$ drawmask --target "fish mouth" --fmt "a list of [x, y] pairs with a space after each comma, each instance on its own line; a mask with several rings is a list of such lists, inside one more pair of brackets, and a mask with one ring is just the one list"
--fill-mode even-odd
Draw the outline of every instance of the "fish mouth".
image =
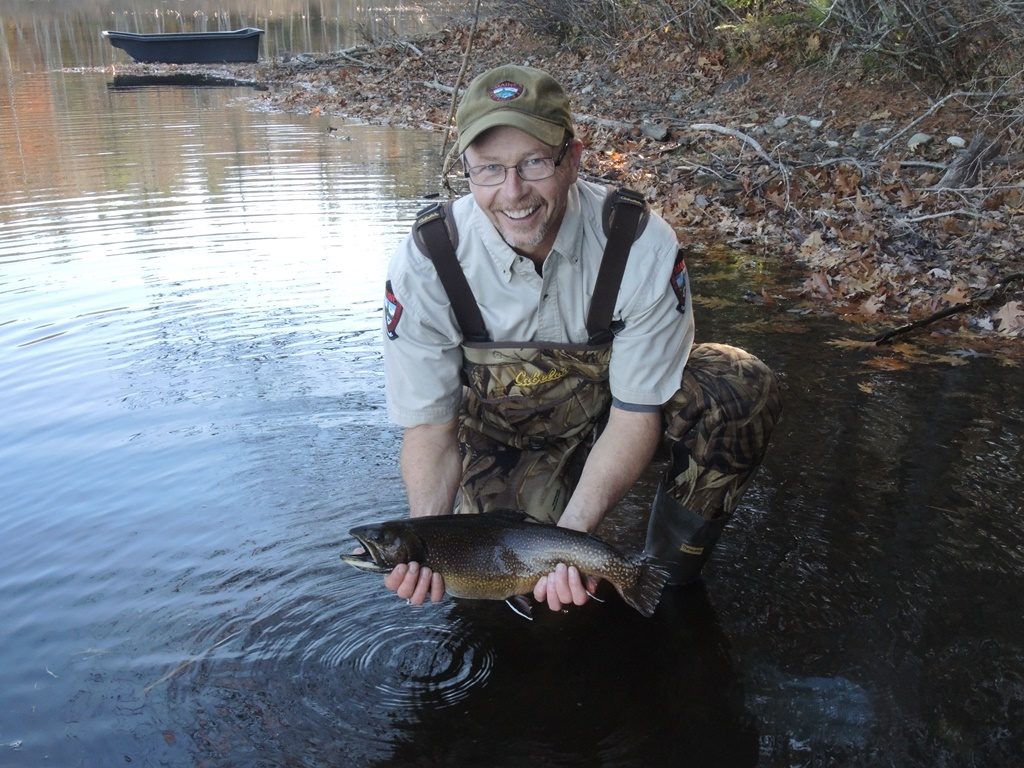
[[362, 552], [343, 553], [340, 558], [346, 563], [361, 570], [379, 573], [392, 571], [393, 567], [386, 562], [380, 549], [372, 540], [357, 534], [353, 534], [362, 549]]

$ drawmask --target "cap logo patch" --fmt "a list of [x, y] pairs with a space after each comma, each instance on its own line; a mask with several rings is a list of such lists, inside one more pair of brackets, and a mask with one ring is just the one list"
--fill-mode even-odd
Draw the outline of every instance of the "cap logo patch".
[[524, 91], [524, 87], [520, 84], [509, 81], [504, 81], [494, 86], [489, 90], [490, 98], [496, 101], [510, 101], [522, 95]]

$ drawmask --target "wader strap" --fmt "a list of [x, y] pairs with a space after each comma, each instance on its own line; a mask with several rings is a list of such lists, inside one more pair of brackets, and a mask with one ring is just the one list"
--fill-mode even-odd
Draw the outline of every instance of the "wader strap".
[[641, 224], [647, 212], [646, 202], [641, 194], [624, 188], [620, 188], [612, 192], [610, 220], [608, 226], [608, 237], [587, 318], [586, 326], [591, 344], [605, 343], [612, 340], [611, 319], [628, 256]]
[[467, 342], [486, 342], [491, 340], [486, 328], [478, 305], [462, 269], [457, 260], [455, 247], [447, 223], [450, 214], [449, 205], [438, 203], [419, 211], [415, 227], [415, 238], [426, 256], [432, 261], [451, 304], [456, 320]]

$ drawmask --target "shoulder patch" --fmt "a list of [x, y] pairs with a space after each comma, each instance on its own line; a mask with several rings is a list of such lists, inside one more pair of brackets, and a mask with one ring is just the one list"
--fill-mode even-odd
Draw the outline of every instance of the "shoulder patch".
[[396, 297], [392, 289], [391, 281], [387, 280], [386, 285], [384, 308], [386, 333], [389, 339], [393, 340], [398, 338], [397, 328], [403, 312], [403, 307]]
[[681, 313], [685, 313], [687, 306], [687, 270], [682, 251], [679, 251], [673, 269], [670, 280], [671, 286], [677, 298], [677, 305], [676, 309]]

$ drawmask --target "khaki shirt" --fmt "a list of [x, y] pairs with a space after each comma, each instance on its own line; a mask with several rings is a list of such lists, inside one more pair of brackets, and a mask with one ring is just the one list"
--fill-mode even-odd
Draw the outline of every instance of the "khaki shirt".
[[[459, 234], [457, 256], [481, 310], [485, 324], [494, 342], [586, 343], [588, 335], [584, 325], [606, 240], [603, 230], [602, 206], [610, 188], [580, 180], [569, 191], [567, 208], [552, 250], [543, 263], [543, 276], [538, 275], [531, 260], [514, 253], [468, 194], [454, 203], [453, 213]], [[693, 340], [694, 328], [688, 281], [678, 280], [682, 304], [671, 284], [678, 244], [670, 225], [652, 213], [643, 233], [631, 249], [612, 319], [624, 323], [613, 342], [609, 376], [612, 396], [621, 403], [648, 406], [662, 405], [677, 391]], [[388, 277], [394, 296], [401, 308], [397, 323], [386, 328], [395, 308], [385, 318], [384, 361], [389, 418], [402, 427], [446, 422], [457, 416], [461, 398], [462, 336], [433, 264], [419, 250], [410, 236], [399, 246], [390, 263]]]

